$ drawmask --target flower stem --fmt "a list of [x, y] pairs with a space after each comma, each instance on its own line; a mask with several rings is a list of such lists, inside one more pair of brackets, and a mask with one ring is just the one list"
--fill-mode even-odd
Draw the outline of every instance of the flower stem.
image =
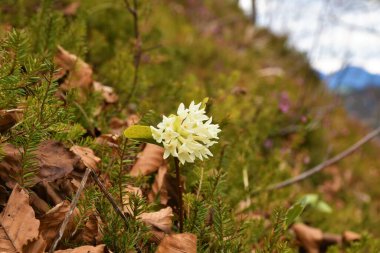
[[180, 167], [178, 158], [174, 157], [174, 160], [176, 171], [177, 187], [179, 198], [178, 208], [179, 212], [179, 228], [181, 234], [183, 231], [183, 202], [182, 195], [183, 191], [181, 182], [180, 173]]

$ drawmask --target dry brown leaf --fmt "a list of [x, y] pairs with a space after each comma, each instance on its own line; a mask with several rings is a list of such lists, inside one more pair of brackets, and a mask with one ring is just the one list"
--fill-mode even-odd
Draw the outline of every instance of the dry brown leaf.
[[349, 244], [353, 242], [357, 241], [361, 239], [361, 235], [351, 231], [347, 231], [343, 232], [342, 238], [344, 243]]
[[159, 167], [157, 175], [155, 176], [155, 180], [152, 186], [152, 188], [151, 192], [149, 192], [148, 196], [149, 202], [153, 202], [155, 197], [158, 195], [160, 196], [160, 203], [163, 205], [167, 205], [169, 197], [168, 196], [168, 192], [165, 184], [165, 180], [167, 173], [168, 167], [166, 162], [164, 162], [164, 164]]
[[71, 249], [62, 250], [54, 251], [56, 253], [103, 253], [107, 252], [104, 244], [101, 244], [103, 245], [93, 246], [82, 246], [77, 248]]
[[322, 242], [323, 238], [323, 234], [321, 230], [319, 229], [313, 228], [301, 223], [297, 223], [292, 226], [292, 230], [293, 230], [296, 236], [302, 247], [306, 249], [308, 253], [319, 253], [319, 248]]
[[93, 72], [90, 66], [81, 59], [75, 55], [70, 53], [61, 47], [59, 46], [56, 54], [54, 60], [57, 66], [61, 67], [61, 70], [57, 77], [62, 79], [68, 72], [68, 75], [64, 81], [64, 82], [60, 87], [64, 90], [68, 90], [72, 88], [76, 88], [89, 89], [93, 81], [92, 74], [93, 76]]
[[37, 214], [42, 215], [49, 211], [50, 207], [48, 203], [47, 203], [37, 195], [34, 191], [30, 191], [29, 195], [30, 197], [30, 204], [34, 209], [36, 211], [36, 215], [38, 218]]
[[91, 214], [88, 219], [80, 235], [81, 241], [87, 244], [91, 244], [94, 245], [99, 244], [99, 243], [103, 238], [99, 225], [100, 220], [99, 219], [96, 215], [92, 214]]
[[167, 207], [165, 208], [160, 210], [156, 212], [146, 213], [142, 213], [142, 214], [138, 216], [144, 223], [167, 233], [170, 233], [171, 231], [172, 224], [173, 212], [171, 207]]
[[123, 211], [128, 213], [132, 215], [133, 213], [132, 209], [131, 211], [129, 200], [130, 200], [130, 195], [133, 194], [138, 196], [141, 197], [143, 196], [141, 189], [137, 187], [135, 187], [128, 185], [125, 190], [126, 192], [123, 197]]
[[164, 150], [162, 147], [152, 144], [147, 143], [143, 151], [139, 154], [138, 159], [132, 168], [131, 172], [130, 173], [131, 176], [137, 176], [141, 175], [145, 176], [157, 171], [164, 161], [163, 156]]
[[75, 166], [78, 162], [80, 158], [73, 153], [62, 144], [62, 143], [54, 141], [49, 140], [43, 142], [39, 145], [38, 149], [35, 153], [38, 160], [39, 161], [40, 171], [38, 176], [40, 180], [46, 181], [50, 182], [55, 180], [66, 176], [72, 172]]
[[68, 5], [68, 6], [64, 8], [62, 12], [63, 12], [64, 15], [69, 16], [74, 16], [77, 12], [78, 8], [80, 7], [80, 3], [78, 2], [73, 2]]
[[11, 110], [13, 111], [5, 110], [0, 110], [0, 133], [3, 133], [17, 123], [22, 117], [22, 111], [18, 111], [18, 109], [16, 110]]
[[109, 147], [113, 149], [114, 153], [116, 154], [119, 147], [118, 142], [118, 137], [120, 136], [113, 134], [103, 134], [101, 135], [95, 139], [95, 142], [100, 145], [104, 145]]
[[[65, 200], [51, 209], [46, 214], [41, 217], [40, 222], [41, 222], [40, 227], [40, 233], [45, 240], [49, 248], [51, 244], [56, 237], [67, 212], [69, 211], [70, 207], [70, 201]], [[76, 208], [67, 226], [64, 234], [63, 239], [67, 238], [75, 228], [74, 220], [76, 215], [78, 215], [79, 212]]]
[[140, 118], [139, 116], [135, 114], [132, 114], [128, 116], [127, 121], [127, 125], [128, 127], [136, 124], [139, 122]]
[[17, 148], [10, 144], [5, 144], [1, 147], [3, 154], [3, 158], [0, 162], [0, 177], [5, 183], [7, 187], [12, 188], [16, 185], [15, 177], [16, 179], [21, 166], [21, 154], [19, 150]]
[[30, 243], [37, 240], [39, 236], [39, 228], [40, 222], [36, 218], [33, 210], [29, 203], [29, 197], [26, 191], [24, 191], [18, 184], [14, 188], [7, 204], [0, 216], [0, 252], [8, 253], [19, 252], [28, 252], [23, 249]]
[[[40, 169], [38, 175], [34, 179], [35, 184], [41, 181], [46, 181], [50, 182], [60, 178], [64, 177], [73, 171], [74, 165], [78, 163], [79, 159], [75, 154], [71, 152], [61, 143], [49, 140], [41, 143], [38, 148], [34, 153]], [[7, 187], [12, 188], [16, 185], [16, 180], [19, 176], [20, 164], [22, 151], [10, 144], [6, 144], [2, 146], [4, 157], [0, 163], [0, 178], [5, 181]]]
[[112, 87], [106, 86], [99, 82], [95, 81], [93, 83], [93, 87], [95, 91], [101, 93], [101, 94], [103, 98], [106, 103], [112, 104], [117, 102], [119, 98]]
[[95, 171], [98, 171], [97, 164], [98, 163], [102, 160], [94, 154], [93, 150], [87, 147], [83, 147], [76, 145], [75, 145], [71, 147], [70, 150], [71, 151], [80, 157], [82, 162], [84, 165], [83, 171], [87, 166]]
[[197, 251], [197, 239], [195, 235], [190, 233], [184, 233], [180, 234], [176, 234], [170, 235], [164, 238], [159, 245], [156, 251], [156, 253], [196, 253]]
[[0, 186], [0, 207], [4, 207], [6, 205], [9, 195], [10, 197], [10, 193], [7, 189], [7, 188], [1, 185]]

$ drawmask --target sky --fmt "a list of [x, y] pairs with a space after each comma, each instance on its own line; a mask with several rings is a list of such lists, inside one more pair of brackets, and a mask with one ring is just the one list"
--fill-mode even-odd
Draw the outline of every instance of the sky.
[[[361, 67], [372, 73], [380, 74], [380, 1], [372, 0], [256, 0], [258, 13], [258, 25], [270, 28], [274, 32], [280, 34], [288, 34], [290, 41], [290, 45], [303, 52], [306, 52], [313, 67], [320, 72], [327, 74], [332, 73], [348, 65]], [[249, 14], [251, 7], [251, 0], [240, 0], [240, 4], [245, 13]]]

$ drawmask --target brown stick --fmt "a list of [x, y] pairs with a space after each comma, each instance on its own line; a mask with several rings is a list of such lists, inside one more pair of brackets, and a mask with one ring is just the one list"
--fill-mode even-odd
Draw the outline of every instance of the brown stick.
[[139, 80], [139, 73], [142, 54], [142, 46], [139, 27], [139, 18], [138, 5], [137, 0], [133, 0], [132, 2], [133, 4], [133, 8], [129, 0], [125, 0], [125, 3], [128, 10], [132, 16], [133, 18], [133, 24], [135, 41], [134, 58], [133, 67], [134, 65], [134, 71], [132, 85], [131, 91], [128, 96], [127, 101], [128, 103], [136, 91], [137, 87], [137, 84]]
[[77, 205], [80, 195], [83, 190], [86, 183], [91, 170], [90, 168], [86, 168], [86, 170], [83, 177], [80, 185], [76, 193], [76, 194], [71, 203], [69, 211], [67, 212], [59, 230], [58, 235], [55, 239], [49, 251], [49, 253], [53, 253], [59, 242], [61, 240], [67, 225], [75, 208]]
[[122, 218], [126, 225], [127, 227], [128, 225], [128, 220], [121, 208], [118, 206], [116, 202], [107, 190], [96, 174], [92, 171], [91, 175], [94, 180], [98, 186], [99, 188], [111, 204], [113, 207], [116, 213]]
[[374, 130], [366, 135], [350, 147], [333, 157], [325, 161], [309, 170], [306, 171], [295, 177], [276, 184], [271, 185], [266, 188], [255, 191], [251, 194], [256, 194], [261, 192], [265, 192], [277, 190], [286, 187], [304, 180], [320, 171], [325, 168], [345, 158], [353, 153], [362, 146], [380, 134], [380, 126]]
[[179, 228], [181, 234], [183, 231], [183, 202], [182, 195], [183, 191], [181, 181], [180, 174], [180, 170], [179, 161], [177, 157], [174, 157], [174, 160], [176, 172], [177, 187], [179, 198], [179, 204], [178, 202], [179, 208], [178, 206], [179, 212]]

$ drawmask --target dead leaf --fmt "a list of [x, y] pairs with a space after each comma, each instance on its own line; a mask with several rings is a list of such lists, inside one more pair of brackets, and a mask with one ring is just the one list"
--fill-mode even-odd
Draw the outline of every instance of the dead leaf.
[[168, 167], [166, 162], [164, 162], [164, 164], [159, 167], [158, 172], [155, 177], [155, 180], [152, 186], [152, 188], [151, 192], [149, 192], [148, 196], [149, 202], [153, 202], [155, 197], [158, 195], [160, 196], [160, 203], [164, 205], [167, 205], [168, 201], [168, 193], [164, 183], [165, 182], [165, 178], [167, 174]]
[[138, 158], [131, 170], [130, 175], [135, 177], [141, 175], [145, 176], [157, 171], [164, 161], [163, 156], [164, 150], [162, 147], [152, 144], [147, 143], [143, 151], [138, 155]]
[[69, 16], [74, 16], [77, 12], [78, 8], [80, 7], [80, 3], [78, 2], [73, 2], [68, 5], [68, 6], [64, 8], [62, 12], [63, 12], [64, 15]]
[[22, 117], [22, 111], [16, 110], [0, 110], [0, 133], [2, 133], [9, 129], [19, 121]]
[[[78, 163], [79, 159], [76, 155], [68, 150], [62, 143], [49, 140], [41, 143], [38, 148], [34, 153], [36, 160], [38, 161], [38, 165], [40, 169], [38, 174], [34, 179], [34, 183], [36, 184], [41, 181], [51, 182], [57, 179], [64, 177], [73, 171], [74, 165]], [[12, 188], [16, 185], [16, 179], [20, 176], [19, 173], [21, 165], [21, 155], [23, 151], [10, 144], [6, 144], [1, 147], [4, 155], [4, 157], [0, 163], [0, 178], [5, 182], [7, 187]]]
[[95, 139], [95, 142], [100, 145], [104, 145], [109, 147], [112, 148], [116, 155], [117, 152], [116, 152], [119, 147], [118, 142], [118, 137], [120, 136], [113, 134], [103, 134], [101, 135]]
[[128, 127], [136, 124], [139, 122], [140, 118], [139, 116], [135, 114], [132, 114], [128, 116], [127, 121], [127, 125]]
[[38, 176], [40, 180], [51, 182], [55, 180], [66, 176], [73, 171], [74, 167], [78, 162], [80, 158], [73, 153], [62, 144], [62, 143], [50, 140], [42, 142], [39, 146], [38, 149], [35, 153], [38, 160], [39, 161], [40, 171]]
[[100, 83], [101, 82], [94, 81], [93, 83], [93, 87], [95, 91], [101, 93], [101, 94], [103, 98], [106, 103], [112, 104], [117, 102], [119, 98], [112, 87], [106, 86]]
[[[41, 217], [40, 222], [41, 222], [40, 227], [40, 232], [47, 244], [48, 249], [56, 237], [67, 212], [69, 211], [70, 207], [70, 201], [65, 200], [51, 209], [46, 214]], [[77, 216], [79, 212], [76, 208], [67, 226], [64, 234], [62, 239], [68, 238], [73, 231], [75, 227], [74, 221], [76, 214]]]
[[4, 207], [6, 205], [8, 198], [10, 194], [10, 193], [4, 186], [0, 185], [0, 207]]
[[82, 246], [77, 248], [71, 249], [62, 250], [54, 251], [56, 253], [103, 253], [107, 252], [104, 244], [101, 244], [103, 245], [93, 246]]
[[195, 235], [190, 233], [184, 233], [180, 234], [176, 234], [170, 235], [164, 238], [159, 245], [156, 251], [156, 253], [196, 253], [197, 251], [197, 239]]
[[[172, 207], [178, 206], [179, 197], [176, 182], [177, 182], [175, 177], [167, 172], [168, 170], [168, 166], [166, 162], [161, 165], [155, 178], [155, 181], [152, 186], [152, 190], [149, 192], [148, 197], [149, 201], [152, 202], [158, 197], [162, 205], [168, 205]], [[181, 181], [183, 186], [184, 179], [181, 175]], [[176, 211], [176, 209], [173, 210]]]
[[131, 210], [130, 203], [130, 195], [133, 194], [138, 196], [141, 197], [143, 196], [141, 189], [137, 187], [135, 187], [128, 185], [125, 190], [126, 192], [123, 197], [123, 211], [128, 213], [132, 215], [133, 214], [133, 210]]
[[171, 207], [167, 207], [165, 208], [160, 210], [156, 212], [146, 213], [142, 213], [142, 214], [138, 216], [144, 223], [167, 233], [171, 233], [172, 224], [173, 212]]
[[301, 223], [297, 223], [292, 226], [292, 229], [301, 245], [303, 247], [307, 250], [308, 253], [319, 253], [319, 248], [321, 243], [323, 239], [323, 234], [321, 230], [319, 229], [313, 228]]
[[37, 213], [36, 215], [38, 218], [37, 214], [42, 214], [45, 214], [48, 210], [49, 212], [50, 206], [34, 192], [32, 191], [31, 190], [29, 194], [30, 198], [30, 203], [32, 207], [33, 207], [36, 212]]
[[18, 184], [14, 188], [7, 204], [0, 216], [0, 251], [5, 253], [18, 252], [27, 252], [23, 249], [30, 243], [37, 240], [39, 236], [39, 228], [40, 222], [36, 218], [33, 210], [29, 203], [29, 197], [26, 191], [22, 189]]
[[361, 235], [351, 231], [345, 231], [342, 236], [343, 240], [343, 241], [345, 244], [349, 244], [353, 242], [358, 241], [361, 239]]
[[3, 154], [3, 158], [0, 162], [0, 177], [5, 183], [7, 187], [12, 189], [16, 184], [16, 179], [21, 166], [21, 154], [19, 150], [14, 146], [11, 144], [4, 144], [1, 148]]
[[101, 221], [99, 217], [98, 217], [94, 214], [90, 214], [83, 228], [78, 234], [76, 237], [75, 241], [79, 241], [79, 242], [93, 245], [97, 245], [98, 244], [102, 241], [103, 237], [99, 224]]
[[139, 116], [135, 114], [130, 114], [126, 120], [119, 119], [121, 118], [113, 117], [111, 118], [109, 126], [110, 126], [110, 133], [114, 135], [115, 136], [121, 136], [124, 130], [130, 126], [135, 125], [140, 120]]
[[64, 90], [68, 90], [74, 88], [89, 89], [93, 81], [92, 74], [93, 76], [93, 72], [90, 66], [81, 59], [75, 55], [70, 53], [58, 45], [58, 49], [54, 59], [56, 65], [60, 67], [61, 71], [58, 73], [57, 78], [62, 78], [68, 74], [60, 88]]
[[93, 150], [87, 147], [83, 147], [76, 145], [75, 145], [71, 147], [70, 150], [71, 151], [80, 157], [82, 162], [84, 165], [83, 171], [87, 166], [95, 171], [98, 171], [97, 164], [98, 163], [102, 160], [94, 154]]

